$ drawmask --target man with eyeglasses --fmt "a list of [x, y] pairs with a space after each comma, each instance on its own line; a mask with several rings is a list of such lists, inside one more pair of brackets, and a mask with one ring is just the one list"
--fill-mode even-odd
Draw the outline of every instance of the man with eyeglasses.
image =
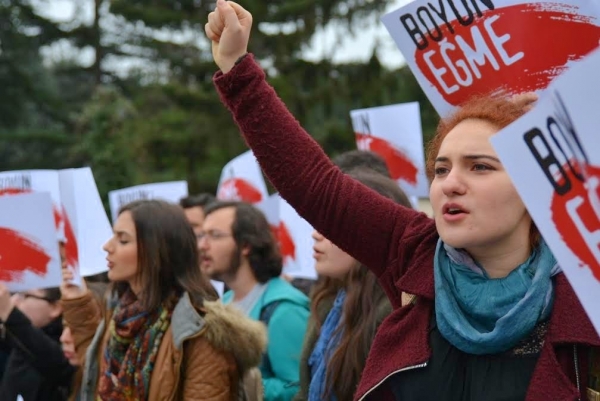
[[[210, 204], [215, 201], [216, 197], [209, 193], [202, 193], [195, 195], [191, 195], [180, 199], [179, 203], [183, 210], [187, 219], [191, 226], [197, 238], [197, 243], [200, 259], [201, 257], [201, 250], [199, 244], [199, 236], [202, 232], [202, 226], [205, 216], [205, 208]], [[221, 297], [226, 289], [224, 284], [220, 281], [211, 280], [211, 283], [219, 295]]]
[[63, 401], [68, 399], [76, 368], [70, 365], [68, 359], [64, 356], [59, 339], [62, 333], [62, 308], [59, 302], [61, 295], [59, 288], [31, 290], [11, 295], [6, 286], [0, 282], [0, 347], [9, 352], [7, 364], [0, 385], [0, 401], [21, 399], [25, 401]]
[[290, 401], [298, 390], [300, 356], [309, 313], [309, 300], [305, 295], [280, 277], [282, 270], [282, 260], [276, 240], [264, 215], [252, 205], [241, 202], [216, 202], [206, 208], [202, 232], [198, 234], [200, 248], [202, 255], [201, 267], [211, 278], [224, 281], [231, 290], [224, 294], [223, 302], [233, 304], [253, 319], [264, 322], [267, 326], [269, 343], [260, 368], [263, 380], [264, 396], [265, 401]]

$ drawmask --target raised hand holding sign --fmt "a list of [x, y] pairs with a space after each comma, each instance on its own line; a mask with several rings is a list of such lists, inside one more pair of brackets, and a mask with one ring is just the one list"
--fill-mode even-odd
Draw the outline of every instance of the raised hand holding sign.
[[205, 31], [208, 37], [212, 42], [212, 51], [215, 62], [223, 73], [228, 73], [235, 64], [236, 60], [247, 53], [247, 49], [252, 23], [252, 18], [251, 14], [238, 4], [230, 1], [218, 0], [215, 10], [208, 15], [208, 22], [205, 26]]
[[528, 92], [524, 93], [515, 95], [511, 98], [512, 102], [524, 108], [524, 110], [529, 111], [533, 108], [538, 99], [538, 95], [534, 92]]
[[68, 269], [61, 269], [62, 281], [60, 286], [61, 292], [61, 296], [63, 300], [67, 300], [76, 299], [81, 297], [86, 294], [88, 290], [86, 285], [85, 280], [81, 280], [81, 285], [77, 285], [73, 283], [74, 276], [72, 271]]

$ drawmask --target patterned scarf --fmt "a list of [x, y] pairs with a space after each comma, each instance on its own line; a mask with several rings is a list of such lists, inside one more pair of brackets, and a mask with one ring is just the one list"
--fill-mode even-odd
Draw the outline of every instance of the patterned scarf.
[[175, 303], [171, 298], [155, 311], [147, 312], [143, 309], [141, 303], [132, 292], [128, 291], [121, 298], [115, 310], [109, 326], [110, 336], [104, 354], [106, 369], [100, 376], [98, 390], [98, 400], [104, 401], [147, 400], [150, 378], [162, 338], [169, 326]]

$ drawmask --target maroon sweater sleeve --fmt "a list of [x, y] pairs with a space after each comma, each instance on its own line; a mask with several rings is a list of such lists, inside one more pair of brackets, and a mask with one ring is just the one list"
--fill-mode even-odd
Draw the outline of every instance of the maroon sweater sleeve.
[[[388, 265], [402, 254], [401, 245], [404, 237], [431, 230], [431, 220], [425, 214], [403, 207], [384, 197], [343, 173], [330, 160], [321, 148], [303, 129], [266, 81], [264, 72], [255, 61], [252, 55], [248, 55], [227, 74], [217, 73], [214, 80], [222, 101], [231, 112], [247, 143], [253, 151], [265, 174], [284, 199], [320, 233], [374, 271], [378, 277], [382, 275]], [[396, 277], [403, 272], [394, 272]]]

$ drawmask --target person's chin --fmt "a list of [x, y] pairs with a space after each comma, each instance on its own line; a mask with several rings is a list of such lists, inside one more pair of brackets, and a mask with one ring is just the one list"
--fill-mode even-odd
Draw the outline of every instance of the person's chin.
[[218, 271], [217, 273], [214, 269], [208, 268], [202, 271], [212, 280], [217, 280], [222, 281], [222, 276]]
[[448, 230], [442, 230], [440, 233], [440, 237], [445, 244], [457, 249], [467, 249], [477, 245], [478, 239], [474, 237], [473, 233], [468, 233], [460, 232], [464, 230], [456, 228], [452, 228]]
[[113, 282], [118, 281], [122, 281], [122, 278], [112, 270], [109, 270], [108, 273], [108, 279]]

